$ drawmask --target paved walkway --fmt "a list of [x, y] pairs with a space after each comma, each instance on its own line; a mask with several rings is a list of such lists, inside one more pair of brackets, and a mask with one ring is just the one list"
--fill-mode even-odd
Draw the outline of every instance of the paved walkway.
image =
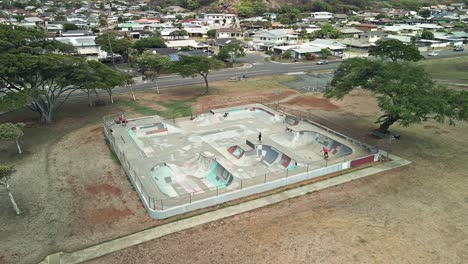
[[96, 258], [136, 245], [180, 231], [242, 213], [260, 208], [268, 205], [277, 203], [309, 193], [317, 191], [385, 171], [406, 165], [412, 162], [400, 158], [396, 156], [390, 155], [392, 161], [378, 164], [374, 166], [366, 168], [328, 179], [261, 198], [210, 212], [189, 218], [156, 227], [103, 243], [71, 253], [57, 253], [49, 256], [40, 264], [54, 264], [65, 263], [70, 264], [79, 263]]

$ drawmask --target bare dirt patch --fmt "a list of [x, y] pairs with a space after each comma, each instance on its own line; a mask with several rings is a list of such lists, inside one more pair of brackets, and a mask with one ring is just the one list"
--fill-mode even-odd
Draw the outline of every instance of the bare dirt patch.
[[337, 108], [339, 107], [332, 103], [328, 100], [319, 96], [309, 95], [303, 95], [305, 96], [296, 97], [290, 100], [283, 103], [289, 106], [293, 106], [297, 108], [302, 108], [300, 109], [307, 110], [320, 109], [326, 111], [333, 111], [339, 109]]
[[90, 222], [93, 224], [101, 225], [103, 224], [107, 224], [128, 216], [133, 215], [132, 211], [128, 209], [124, 209], [122, 210], [114, 208], [101, 208], [99, 209], [93, 209], [89, 218]]
[[113, 195], [117, 196], [122, 194], [122, 190], [119, 188], [105, 183], [103, 184], [93, 185], [89, 185], [85, 187], [86, 191], [87, 191], [93, 194], [102, 194]]

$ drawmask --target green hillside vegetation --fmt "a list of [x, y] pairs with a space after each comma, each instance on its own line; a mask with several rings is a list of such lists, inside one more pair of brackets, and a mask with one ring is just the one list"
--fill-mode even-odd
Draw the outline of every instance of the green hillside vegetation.
[[290, 13], [292, 8], [300, 12], [317, 11], [325, 11], [339, 13], [348, 13], [352, 11], [368, 10], [374, 8], [390, 7], [408, 10], [417, 10], [424, 6], [462, 2], [468, 5], [468, 0], [443, 0], [439, 1], [435, 0], [271, 0], [267, 1], [263, 0], [150, 0], [151, 4], [164, 8], [168, 6], [176, 5], [191, 10], [202, 9], [208, 12], [226, 12], [226, 11], [238, 13], [242, 17], [248, 17], [257, 15], [261, 15], [266, 12]]

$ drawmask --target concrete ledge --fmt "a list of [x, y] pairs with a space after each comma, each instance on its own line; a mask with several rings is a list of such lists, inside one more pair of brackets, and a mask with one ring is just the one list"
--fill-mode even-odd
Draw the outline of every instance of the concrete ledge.
[[41, 263], [47, 264], [58, 263], [65, 263], [70, 264], [79, 263], [96, 258], [161, 237], [200, 225], [256, 209], [269, 205], [277, 203], [306, 194], [345, 183], [354, 180], [362, 178], [378, 173], [410, 164], [411, 162], [393, 155], [389, 155], [393, 160], [384, 163], [380, 163], [374, 166], [317, 182], [304, 186], [288, 190], [275, 194], [254, 200], [209, 212], [189, 218], [155, 227], [93, 246], [71, 253], [56, 253], [49, 256]]

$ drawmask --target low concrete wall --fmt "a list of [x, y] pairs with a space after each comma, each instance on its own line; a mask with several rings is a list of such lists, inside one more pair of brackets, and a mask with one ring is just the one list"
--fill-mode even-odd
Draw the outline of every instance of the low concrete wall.
[[156, 210], [150, 209], [146, 204], [145, 206], [152, 217], [158, 219], [164, 219], [176, 215], [219, 204], [255, 194], [264, 192], [288, 185], [314, 178], [339, 171], [349, 167], [349, 162], [344, 162], [327, 167], [287, 177], [257, 185], [211, 197], [202, 200], [198, 200], [191, 203], [173, 207], [163, 210]]

